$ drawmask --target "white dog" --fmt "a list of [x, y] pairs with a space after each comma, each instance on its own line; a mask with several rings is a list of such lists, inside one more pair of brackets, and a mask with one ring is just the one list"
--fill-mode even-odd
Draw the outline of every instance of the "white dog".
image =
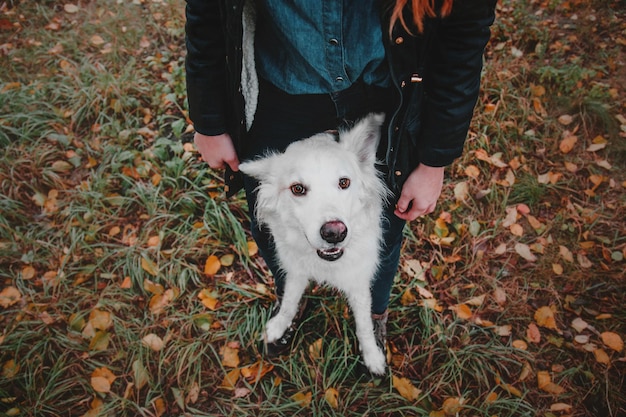
[[380, 127], [384, 119], [383, 114], [370, 114], [349, 130], [339, 132], [339, 140], [331, 133], [321, 133], [293, 143], [282, 153], [273, 153], [256, 160], [240, 164], [241, 171], [257, 179], [260, 183], [255, 211], [259, 224], [267, 226], [274, 238], [279, 263], [286, 274], [284, 295], [279, 311], [266, 325], [265, 337], [268, 342], [274, 342], [284, 334], [297, 312], [299, 302], [310, 280], [333, 286], [344, 293], [355, 317], [356, 331], [365, 364], [372, 374], [385, 373], [386, 359], [382, 349], [377, 346], [372, 324], [370, 285], [377, 269], [382, 236], [381, 221], [382, 207], [389, 193], [375, 166], [376, 152], [380, 136]]

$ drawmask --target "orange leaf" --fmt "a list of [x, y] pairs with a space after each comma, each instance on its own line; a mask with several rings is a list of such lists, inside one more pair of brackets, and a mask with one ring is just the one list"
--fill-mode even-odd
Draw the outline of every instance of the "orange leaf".
[[217, 307], [219, 301], [217, 297], [217, 293], [208, 289], [204, 289], [199, 293], [198, 297], [201, 301], [203, 305], [204, 305], [211, 310], [214, 311]]
[[337, 390], [334, 388], [328, 388], [325, 392], [325, 399], [327, 403], [332, 407], [330, 408], [337, 409], [338, 407], [338, 398], [339, 394]]
[[274, 369], [274, 365], [261, 361], [260, 361], [241, 369], [241, 373], [244, 378], [249, 382], [253, 383], [257, 383], [264, 376], [270, 372]]
[[205, 275], [209, 276], [209, 277], [213, 276], [218, 272], [221, 267], [221, 265], [220, 261], [218, 257], [214, 255], [212, 255], [207, 258], [207, 260], [205, 264], [204, 271]]
[[607, 353], [603, 349], [599, 348], [592, 351], [597, 362], [607, 365], [611, 364], [610, 363], [610, 359]]
[[549, 393], [558, 395], [564, 393], [565, 389], [555, 383], [551, 382], [551, 377], [548, 371], [538, 371], [537, 374], [538, 383], [538, 387], [542, 390]]
[[604, 332], [601, 334], [601, 338], [604, 344], [613, 350], [620, 353], [623, 349], [624, 345], [623, 339], [617, 334], [612, 332]]
[[573, 135], [568, 135], [563, 138], [559, 145], [559, 148], [562, 153], [566, 154], [572, 151], [575, 145], [578, 140], [577, 136]]
[[29, 265], [22, 269], [22, 278], [25, 280], [29, 280], [35, 277], [36, 273], [36, 272], [35, 268]]
[[455, 311], [458, 318], [466, 320], [470, 319], [472, 316], [472, 312], [470, 308], [465, 304], [461, 304], [454, 306], [450, 307], [451, 310]]
[[250, 257], [251, 257], [255, 256], [258, 252], [258, 247], [255, 241], [248, 241], [247, 243], [248, 253]]
[[153, 276], [157, 276], [158, 274], [158, 269], [155, 263], [152, 261], [142, 256], [141, 261], [141, 266], [144, 271]]
[[528, 326], [527, 331], [527, 337], [530, 342], [536, 344], [540, 343], [541, 339], [541, 334], [538, 328], [534, 323], [530, 323]]
[[458, 398], [447, 398], [444, 402], [442, 408], [442, 409], [447, 416], [454, 416], [458, 415], [462, 407], [462, 403], [463, 403], [462, 399]]

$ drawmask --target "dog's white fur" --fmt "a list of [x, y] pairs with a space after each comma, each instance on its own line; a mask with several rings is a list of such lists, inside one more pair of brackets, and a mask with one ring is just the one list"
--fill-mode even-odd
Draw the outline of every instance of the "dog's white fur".
[[[376, 344], [371, 316], [370, 284], [377, 269], [382, 236], [381, 223], [383, 204], [389, 193], [375, 166], [377, 145], [380, 139], [380, 127], [384, 119], [383, 114], [370, 114], [349, 130], [339, 132], [339, 141], [330, 133], [321, 133], [293, 143], [282, 153], [274, 153], [240, 165], [241, 171], [259, 180], [256, 214], [259, 224], [267, 226], [274, 238], [279, 263], [285, 272], [285, 291], [279, 311], [266, 325], [265, 337], [268, 342], [276, 341], [284, 334], [296, 314], [299, 302], [310, 280], [333, 286], [344, 293], [355, 317], [356, 331], [365, 364], [372, 373], [384, 374], [386, 362], [384, 353]], [[347, 228], [347, 235], [343, 241], [335, 244], [326, 242], [320, 234], [321, 226], [330, 221], [341, 221]], [[323, 259], [317, 251], [341, 252], [342, 256], [332, 261]], [[306, 190], [305, 195], [294, 195], [291, 187], [300, 183]], [[339, 186], [340, 179], [349, 179], [349, 186], [345, 188]]]

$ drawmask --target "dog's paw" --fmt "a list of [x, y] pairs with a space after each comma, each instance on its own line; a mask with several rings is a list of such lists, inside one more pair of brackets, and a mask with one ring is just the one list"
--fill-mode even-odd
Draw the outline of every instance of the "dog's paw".
[[371, 373], [377, 375], [384, 375], [386, 371], [386, 358], [382, 350], [378, 348], [362, 352], [363, 358], [366, 366]]
[[271, 319], [267, 322], [265, 332], [266, 340], [268, 343], [272, 343], [276, 341], [282, 337], [288, 328], [289, 324], [290, 324], [288, 320], [283, 319], [279, 314]]

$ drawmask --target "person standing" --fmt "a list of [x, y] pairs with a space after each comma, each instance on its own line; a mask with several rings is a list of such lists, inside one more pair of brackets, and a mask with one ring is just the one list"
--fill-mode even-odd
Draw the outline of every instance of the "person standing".
[[[387, 314], [391, 290], [398, 267], [404, 223], [433, 212], [442, 189], [445, 167], [461, 155], [479, 92], [484, 50], [490, 38], [490, 28], [495, 18], [495, 0], [186, 0], [186, 74], [190, 117], [195, 127], [194, 142], [203, 159], [212, 169], [225, 169], [225, 188], [228, 194], [236, 193], [243, 185], [251, 212], [251, 232], [274, 278], [278, 303], [283, 293], [284, 278], [277, 265], [271, 236], [257, 225], [253, 212], [257, 182], [238, 173], [239, 162], [264, 154], [268, 150], [282, 151], [292, 142], [320, 132], [348, 126], [372, 111], [386, 113], [378, 154], [380, 167], [395, 200], [385, 208], [383, 244], [380, 267], [371, 287], [373, 320], [378, 344], [385, 346]], [[281, 352], [291, 345], [296, 330], [294, 325], [270, 348], [270, 353]]]

